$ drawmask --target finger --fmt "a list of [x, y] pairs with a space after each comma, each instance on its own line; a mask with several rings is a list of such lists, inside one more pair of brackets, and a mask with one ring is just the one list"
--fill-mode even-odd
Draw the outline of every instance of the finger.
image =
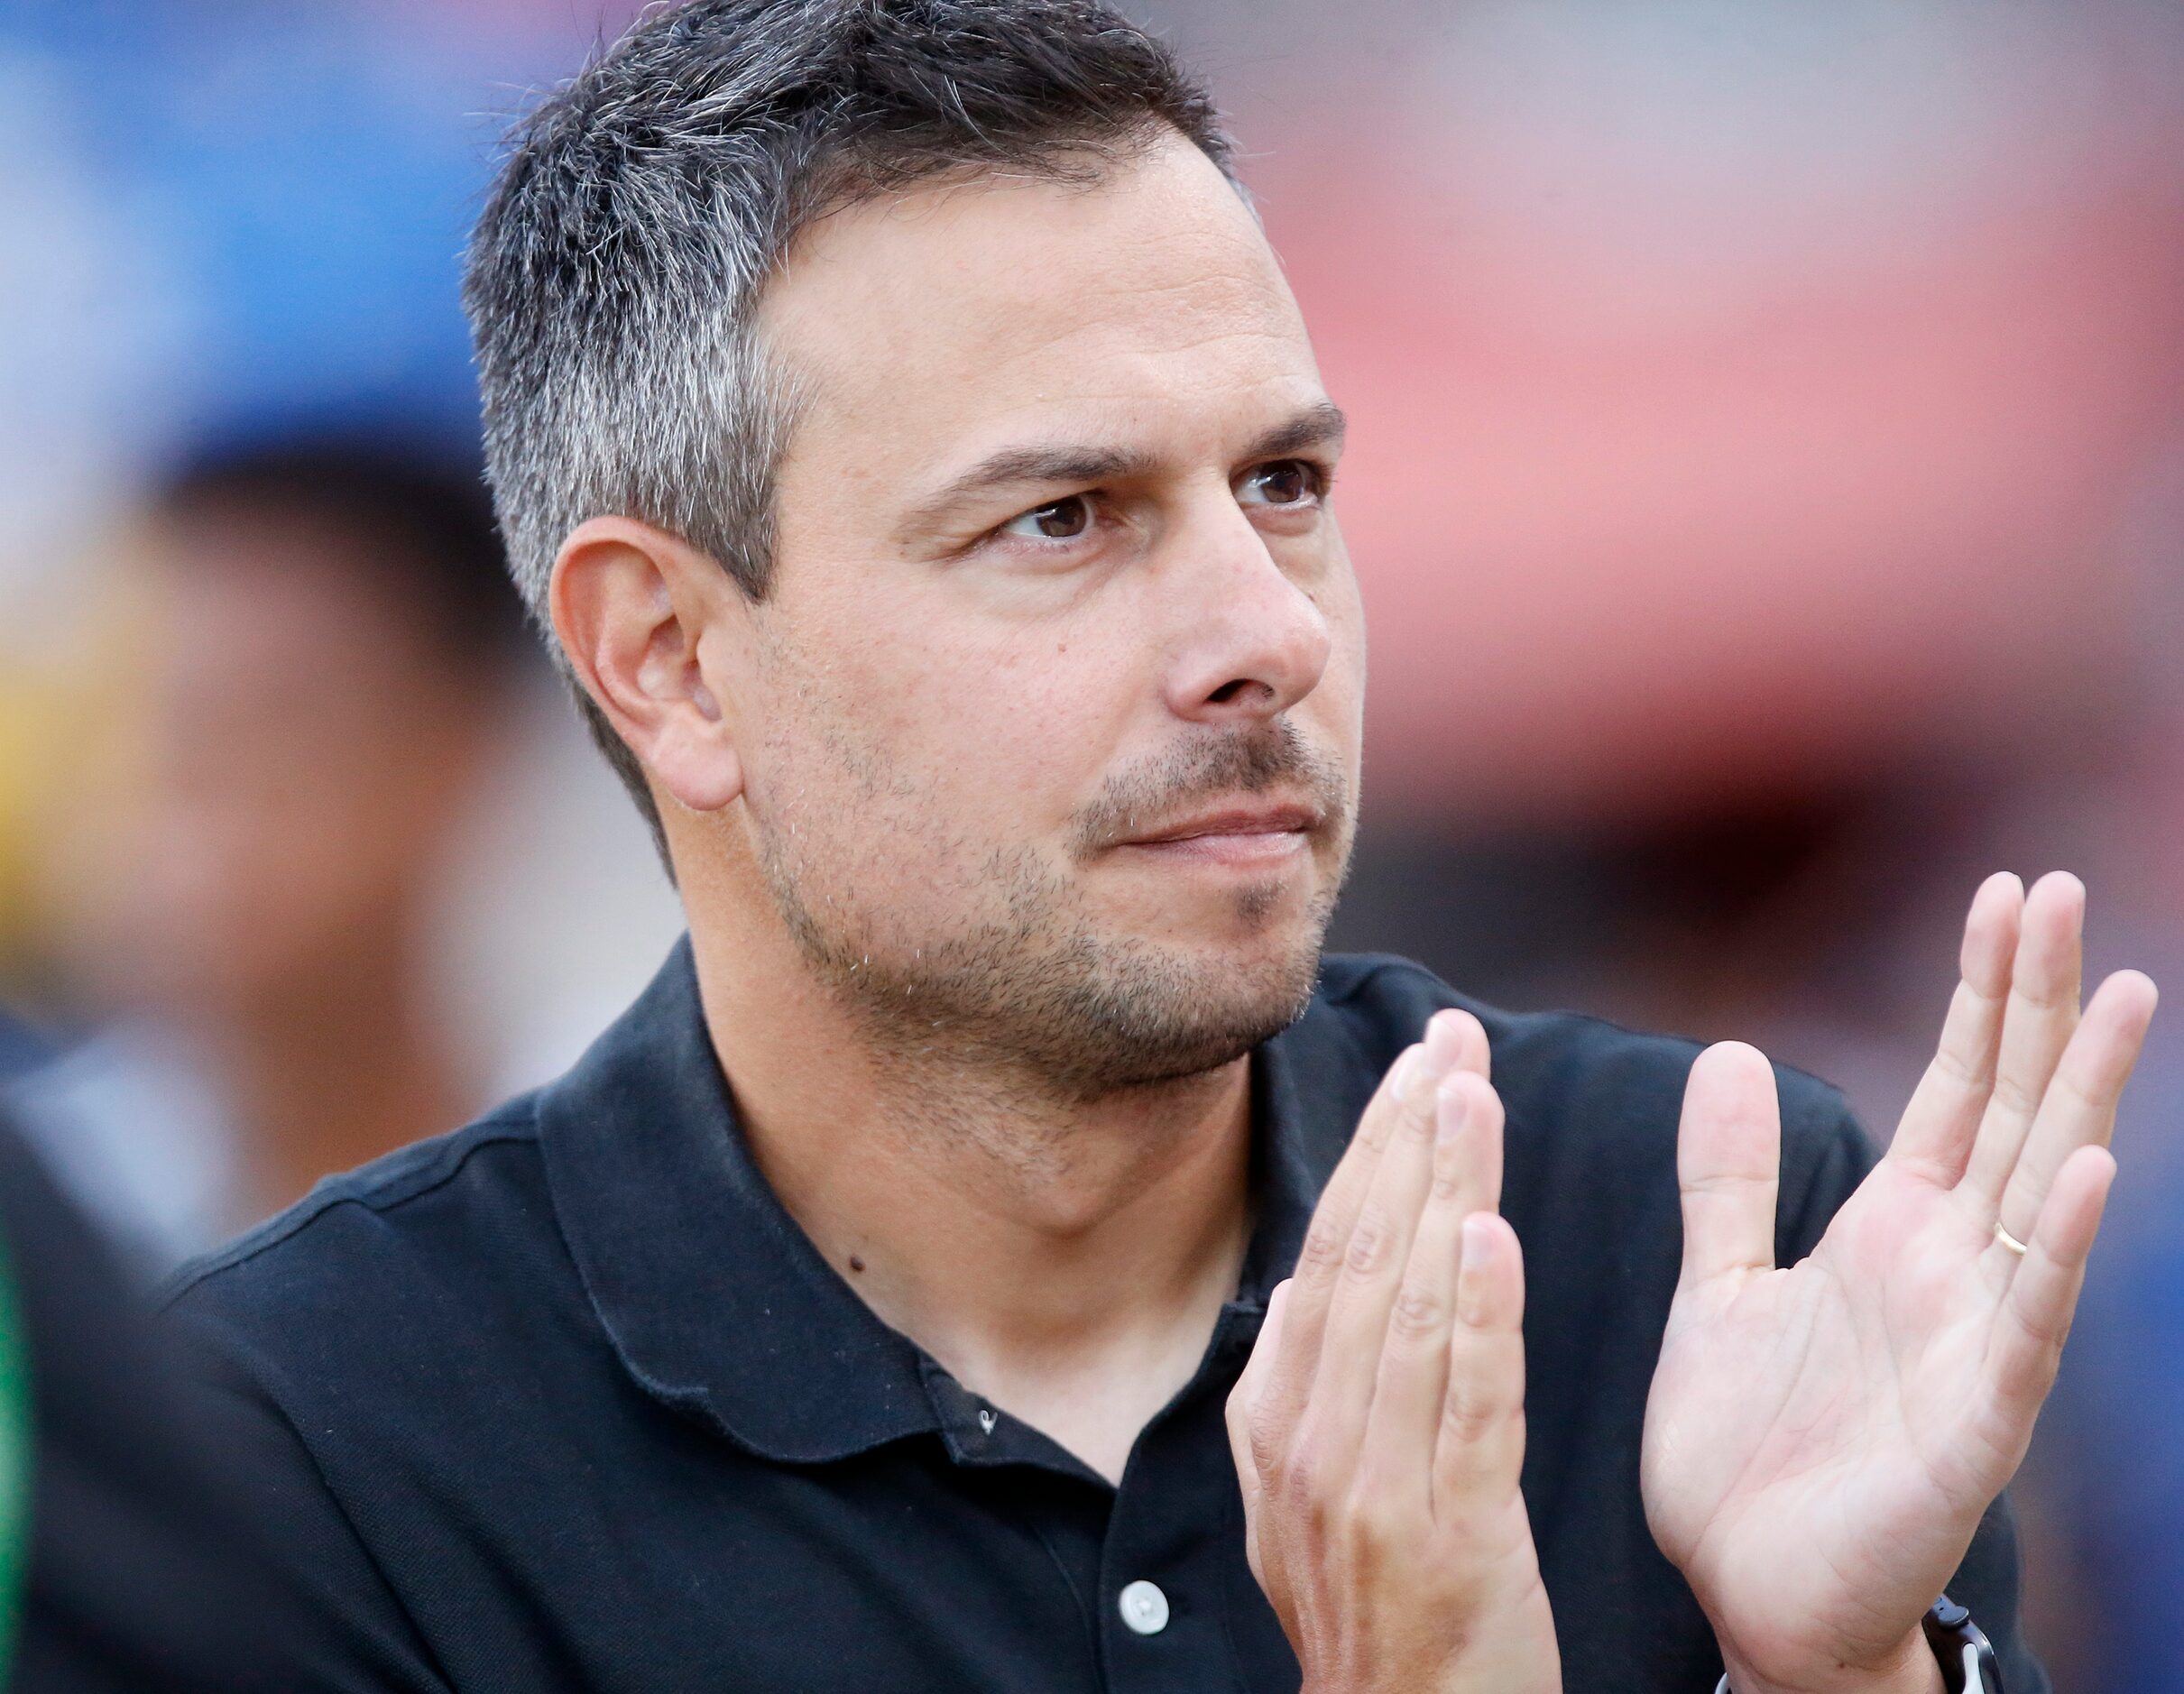
[[1480, 1211], [1467, 1217], [1462, 1229], [1461, 1258], [1441, 1429], [1433, 1458], [1434, 1516], [1444, 1522], [1475, 1515], [1483, 1507], [1497, 1504], [1519, 1486], [1524, 1451], [1525, 1360], [1522, 1336], [1524, 1286], [1521, 1248], [1512, 1228], [1497, 1214]]
[[2141, 972], [2124, 971], [2110, 977], [2098, 988], [2060, 1060], [2004, 1195], [1999, 1221], [2019, 1240], [2028, 1240], [2062, 1165], [2082, 1146], [2107, 1145], [2112, 1137], [2118, 1100], [2140, 1052], [2159, 997], [2153, 982]]
[[2078, 1149], [2061, 1165], [2002, 1303], [1988, 1344], [1986, 1369], [1989, 1400], [2002, 1432], [1993, 1441], [2002, 1458], [2014, 1467], [2054, 1378], [2082, 1285], [2087, 1263], [2115, 1171], [2114, 1157], [2104, 1147], [2089, 1146]]
[[2026, 898], [2005, 1011], [1993, 1091], [1978, 1130], [1962, 1187], [1982, 1222], [1992, 1222], [2060, 1057], [2078, 1021], [2085, 890], [2069, 873], [2054, 872], [2036, 881]]
[[1248, 1556], [1256, 1576], [1260, 1572], [1257, 1532], [1259, 1503], [1263, 1494], [1262, 1460], [1254, 1434], [1260, 1426], [1255, 1417], [1282, 1343], [1282, 1331], [1291, 1284], [1286, 1278], [1271, 1292], [1259, 1335], [1246, 1366], [1226, 1404], [1225, 1422], [1244, 1507]]
[[1778, 1101], [1772, 1066], [1758, 1050], [1742, 1043], [1721, 1043], [1702, 1052], [1693, 1064], [1685, 1091], [1677, 1157], [1684, 1238], [1678, 1299], [1726, 1277], [1734, 1288], [1750, 1274], [1773, 1268], [1781, 1134]]
[[[1261, 1328], [1245, 1367], [1226, 1403], [1227, 1419], [1232, 1441], [1241, 1432], [1248, 1434], [1250, 1421], [1262, 1401], [1282, 1345], [1285, 1319], [1293, 1284], [1286, 1278], [1270, 1294]], [[1237, 1451], [1239, 1475], [1250, 1474], [1254, 1479], [1260, 1468], [1258, 1455], [1247, 1445]]]
[[1906, 1109], [1889, 1149], [1888, 1157], [1916, 1166], [1936, 1182], [1953, 1187], [1964, 1174], [1994, 1081], [2024, 898], [2022, 881], [2004, 871], [1988, 878], [1976, 893], [1967, 915], [1960, 958], [1960, 975], [1935, 1054]]
[[1491, 1087], [1474, 1074], [1460, 1073], [1448, 1078], [1442, 1090], [1430, 1188], [1410, 1248], [1401, 1288], [1393, 1308], [1368, 1414], [1363, 1450], [1368, 1465], [1428, 1481], [1446, 1394], [1451, 1330], [1456, 1319], [1464, 1219], [1498, 1204], [1502, 1152], [1503, 1107]]
[[1428, 1021], [1424, 1041], [1408, 1049], [1396, 1062], [1363, 1113], [1357, 1131], [1322, 1192], [1299, 1253], [1286, 1323], [1286, 1339], [1265, 1394], [1273, 1417], [1289, 1422], [1301, 1411], [1316, 1373], [1329, 1302], [1345, 1259], [1359, 1215], [1386, 1146], [1403, 1114], [1405, 1090], [1424, 1087], [1428, 1100], [1436, 1067], [1483, 1068], [1487, 1043], [1476, 1017], [1451, 1009]]
[[1322, 1452], [1338, 1463], [1359, 1450], [1389, 1328], [1420, 1219], [1432, 1187], [1441, 1093], [1451, 1086], [1490, 1090], [1482, 1079], [1461, 1073], [1442, 1081], [1415, 1110], [1407, 1105], [1381, 1158], [1353, 1230], [1345, 1265], [1330, 1299], [1318, 1369], [1311, 1392], [1312, 1414]]
[[1286, 1321], [1288, 1342], [1284, 1351], [1273, 1360], [1264, 1395], [1277, 1407], [1300, 1408], [1316, 1370], [1320, 1336], [1323, 1330], [1326, 1303], [1347, 1247], [1356, 1217], [1387, 1139], [1400, 1113], [1402, 1097], [1415, 1083], [1426, 1061], [1423, 1044], [1405, 1050], [1390, 1069], [1362, 1115], [1359, 1127], [1317, 1203], [1296, 1261]]
[[1461, 1008], [1450, 1008], [1435, 1013], [1427, 1025], [1424, 1042], [1430, 1063], [1438, 1076], [1445, 1076], [1460, 1069], [1485, 1077], [1489, 1074], [1490, 1045], [1483, 1026], [1476, 1016]]
[[1462, 1070], [1491, 1082], [1491, 1047], [1484, 1026], [1475, 1015], [1451, 1008], [1444, 1016], [1455, 1046], [1449, 1071]]

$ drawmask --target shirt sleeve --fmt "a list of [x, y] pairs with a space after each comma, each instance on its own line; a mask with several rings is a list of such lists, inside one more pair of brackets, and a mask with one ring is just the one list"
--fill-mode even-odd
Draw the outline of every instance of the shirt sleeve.
[[248, 1394], [190, 1327], [154, 1319], [86, 1219], [66, 1200], [23, 1141], [0, 1124], [0, 1255], [28, 1360], [32, 1445], [30, 1547], [12, 1664], [0, 1667], [0, 1680], [19, 1694], [113, 1694], [154, 1688], [174, 1694], [447, 1694], [395, 1603], [316, 1475], [300, 1442], [267, 1398]]
[[[1799, 1076], [1795, 1093], [1785, 1084], [1784, 1164], [1777, 1241], [1777, 1264], [1792, 1265], [1812, 1251], [1835, 1213], [1878, 1160], [1874, 1143], [1839, 1093]], [[2024, 1639], [2020, 1613], [2020, 1556], [2013, 1513], [2006, 1492], [1989, 1506], [1947, 1592], [1967, 1609], [1993, 1643], [2006, 1694], [2050, 1694], [2050, 1680]]]
[[329, 1694], [453, 1694], [416, 1627], [325, 1480], [299, 1432], [273, 1398], [252, 1383], [243, 1367], [213, 1353], [204, 1357], [208, 1417], [217, 1430], [234, 1485], [264, 1542], [294, 1583], [299, 1616], [295, 1653], [303, 1687]]

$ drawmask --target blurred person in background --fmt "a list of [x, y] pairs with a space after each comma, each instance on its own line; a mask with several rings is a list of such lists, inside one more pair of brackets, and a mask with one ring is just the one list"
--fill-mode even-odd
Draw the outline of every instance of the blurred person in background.
[[341, 1170], [466, 1117], [481, 1089], [438, 1017], [425, 967], [438, 880], [494, 746], [523, 645], [484, 491], [465, 465], [391, 439], [298, 438], [210, 451], [180, 471], [149, 502], [122, 561], [134, 621], [110, 760], [85, 776], [61, 876], [64, 952], [78, 998], [112, 1014], [97, 1033], [14, 1084], [15, 1110], [60, 1179], [148, 1270], [164, 1269]]

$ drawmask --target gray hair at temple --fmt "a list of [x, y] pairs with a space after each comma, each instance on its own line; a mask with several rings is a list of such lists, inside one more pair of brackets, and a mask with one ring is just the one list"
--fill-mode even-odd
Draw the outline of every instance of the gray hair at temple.
[[[1181, 133], [1228, 172], [1231, 148], [1205, 91], [1166, 46], [1097, 0], [692, 0], [649, 14], [599, 60], [544, 100], [521, 124], [470, 246], [464, 291], [480, 366], [488, 474], [517, 588], [566, 672], [546, 611], [552, 565], [567, 535], [592, 515], [625, 514], [674, 533], [713, 557], [756, 600], [768, 591], [774, 474], [794, 423], [793, 380], [771, 365], [753, 327], [761, 292], [800, 229], [832, 209], [924, 182], [1003, 170], [1090, 182], [1165, 130]], [[636, 759], [579, 690], [585, 722], [665, 846], [659, 818]]]

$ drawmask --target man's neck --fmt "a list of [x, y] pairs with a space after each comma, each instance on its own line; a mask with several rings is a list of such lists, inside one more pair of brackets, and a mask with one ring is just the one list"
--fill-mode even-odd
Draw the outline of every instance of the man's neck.
[[1110, 1479], [1118, 1479], [1139, 1430], [1195, 1372], [1222, 1304], [1234, 1292], [1249, 1232], [1249, 1061], [1242, 1060], [1186, 1081], [1079, 1103], [1054, 1098], [1031, 1078], [939, 1052], [883, 1054], [852, 1011], [798, 970], [751, 971], [750, 955], [706, 948], [696, 945], [706, 1019], [754, 1156], [779, 1199], [830, 1263], [883, 1320], [924, 1348], [972, 1392], [1038, 1429]]

